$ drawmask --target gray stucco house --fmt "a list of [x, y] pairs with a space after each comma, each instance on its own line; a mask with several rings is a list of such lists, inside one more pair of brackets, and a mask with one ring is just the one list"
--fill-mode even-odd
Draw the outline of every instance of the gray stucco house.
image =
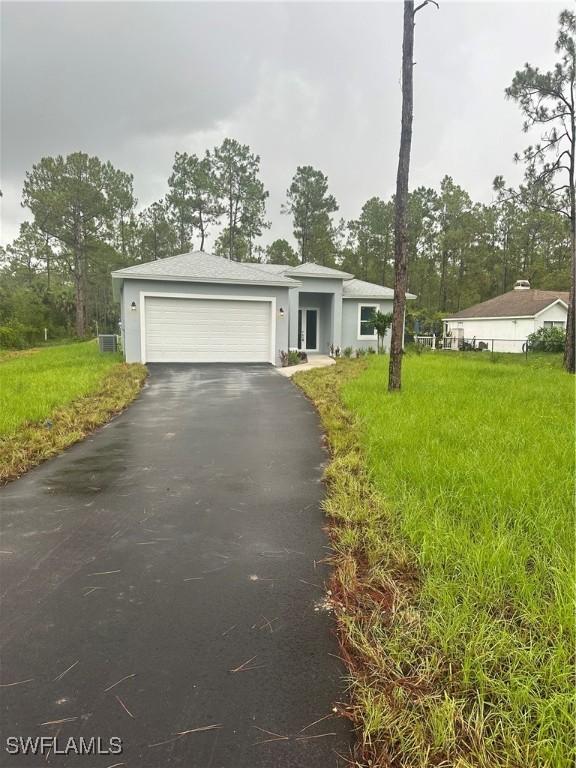
[[376, 310], [386, 313], [392, 311], [393, 290], [356, 279], [349, 273], [311, 263], [292, 267], [284, 265], [239, 263], [201, 251], [195, 251], [122, 269], [112, 273], [114, 294], [121, 306], [121, 327], [125, 357], [128, 362], [265, 362], [280, 365], [280, 351], [299, 348], [310, 354], [328, 354], [331, 347], [376, 348], [377, 338], [369, 320]]

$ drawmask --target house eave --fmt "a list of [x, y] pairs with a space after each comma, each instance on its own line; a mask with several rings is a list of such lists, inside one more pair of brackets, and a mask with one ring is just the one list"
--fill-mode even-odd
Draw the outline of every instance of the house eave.
[[534, 317], [537, 317], [548, 310], [552, 307], [558, 304], [561, 304], [567, 311], [568, 309], [568, 304], [563, 300], [559, 298], [547, 305], [546, 307], [545, 307], [534, 315]]
[[499, 320], [534, 319], [550, 309], [552, 307], [558, 304], [562, 305], [568, 311], [568, 305], [563, 299], [557, 298], [536, 313], [528, 315], [480, 316], [452, 316], [443, 318], [443, 322], [455, 320], [459, 321], [468, 320]]
[[214, 284], [226, 284], [252, 286], [263, 286], [291, 288], [296, 288], [302, 284], [298, 281], [293, 279], [287, 280], [248, 280], [224, 278], [204, 278], [172, 275], [142, 274], [128, 274], [121, 271], [111, 272], [113, 280], [145, 280], [161, 282], [184, 282]]
[[285, 274], [290, 276], [290, 279], [296, 279], [291, 277], [296, 274], [299, 278], [301, 277], [311, 279], [337, 280], [342, 281], [353, 279], [354, 275], [347, 273], [342, 273], [338, 275], [315, 273], [307, 273], [302, 271], [294, 272], [288, 269]]
[[522, 316], [516, 315], [517, 316], [473, 316], [461, 317], [455, 316], [442, 318], [443, 322], [454, 321], [477, 320], [506, 320], [529, 319], [533, 319], [538, 315], [526, 315]]
[[[347, 295], [343, 295], [343, 300], [360, 300], [383, 301], [393, 301], [393, 296], [372, 295], [368, 294], [354, 295], [349, 294]], [[406, 296], [406, 300], [413, 300], [417, 298], [416, 295], [408, 294]]]

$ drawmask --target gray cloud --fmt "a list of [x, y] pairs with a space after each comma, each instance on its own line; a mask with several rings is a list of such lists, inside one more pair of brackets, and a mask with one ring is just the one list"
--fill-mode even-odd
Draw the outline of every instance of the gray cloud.
[[[356, 217], [363, 202], [371, 195], [388, 196], [394, 189], [399, 132], [400, 98], [399, 78], [402, 11], [401, 3], [7, 3], [2, 3], [2, 242], [12, 239], [27, 212], [19, 207], [24, 173], [42, 156], [84, 149], [134, 174], [136, 191], [142, 206], [164, 195], [175, 150], [203, 151], [230, 135], [248, 144], [262, 156], [262, 177], [271, 193], [267, 212], [273, 224], [265, 239], [290, 235], [290, 222], [278, 212], [296, 165], [310, 163], [325, 171], [344, 217]], [[552, 63], [556, 23], [562, 3], [546, 2], [526, 4], [504, 3], [446, 3], [419, 13], [416, 31], [415, 116], [411, 185], [435, 185], [448, 172], [477, 199], [490, 200], [492, 178], [500, 172], [513, 182], [521, 177], [510, 158], [525, 143], [518, 108], [504, 100], [503, 90], [526, 59], [545, 67]]]

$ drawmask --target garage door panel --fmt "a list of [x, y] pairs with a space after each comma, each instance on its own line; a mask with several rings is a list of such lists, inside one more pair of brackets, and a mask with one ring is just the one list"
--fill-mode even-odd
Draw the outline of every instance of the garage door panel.
[[145, 300], [145, 338], [146, 360], [150, 362], [269, 362], [271, 345], [271, 302], [265, 301], [154, 297], [147, 296]]

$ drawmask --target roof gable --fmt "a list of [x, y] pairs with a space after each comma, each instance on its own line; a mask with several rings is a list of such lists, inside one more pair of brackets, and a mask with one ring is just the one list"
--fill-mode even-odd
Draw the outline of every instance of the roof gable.
[[[394, 290], [388, 287], [353, 278], [345, 281], [343, 284], [343, 298], [359, 298], [382, 299], [388, 299], [392, 300], [394, 296]], [[415, 295], [410, 293], [406, 293], [406, 299], [416, 299]]]
[[559, 300], [567, 306], [569, 296], [568, 292], [562, 292], [532, 289], [514, 290], [472, 306], [453, 315], [447, 315], [445, 319], [489, 318], [522, 317], [532, 317], [538, 314]]

